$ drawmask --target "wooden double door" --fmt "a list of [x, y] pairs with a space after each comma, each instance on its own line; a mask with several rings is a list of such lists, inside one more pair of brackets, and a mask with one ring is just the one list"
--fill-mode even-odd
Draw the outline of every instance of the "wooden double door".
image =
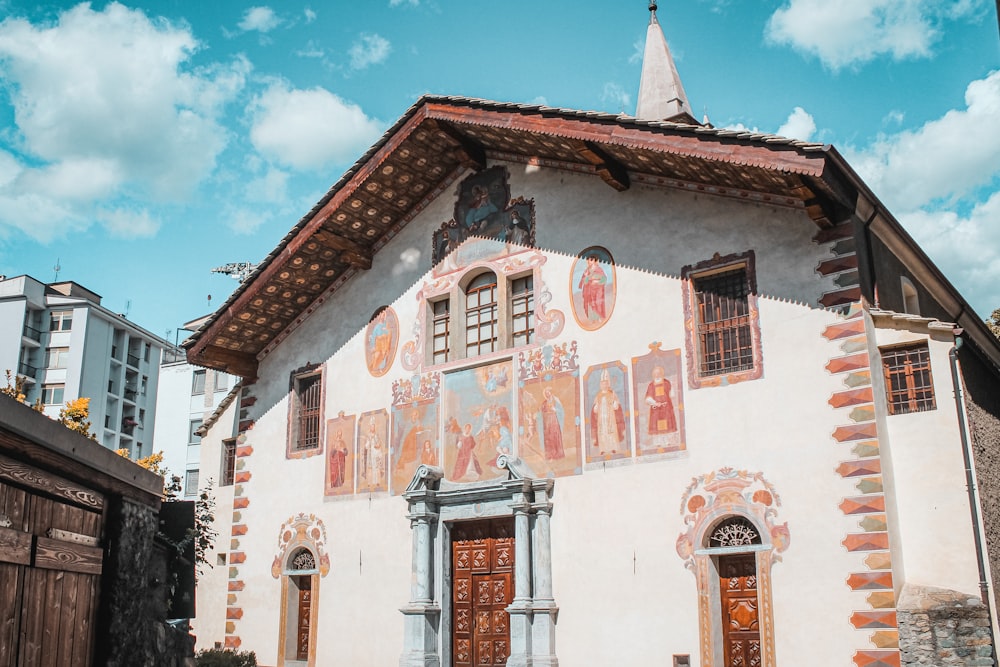
[[762, 664], [756, 562], [756, 557], [753, 553], [723, 556], [719, 558], [720, 592], [725, 658], [725, 667], [758, 667]]
[[508, 518], [456, 524], [452, 531], [452, 566], [453, 578], [452, 595], [453, 663], [455, 667], [493, 667], [506, 664], [510, 651], [510, 630], [509, 615], [506, 609], [513, 599], [514, 573], [514, 549], [513, 520]]

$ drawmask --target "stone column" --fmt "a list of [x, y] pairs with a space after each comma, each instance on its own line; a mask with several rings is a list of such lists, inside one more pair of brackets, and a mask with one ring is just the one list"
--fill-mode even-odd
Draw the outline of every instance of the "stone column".
[[434, 601], [432, 587], [433, 555], [432, 525], [437, 523], [438, 516], [426, 499], [416, 499], [411, 497], [409, 518], [412, 523], [411, 602], [400, 610], [404, 617], [404, 649], [399, 662], [401, 667], [440, 667], [440, 657], [438, 653], [438, 639], [441, 609]]
[[531, 597], [532, 583], [530, 513], [532, 508], [526, 493], [518, 493], [513, 496], [513, 507], [515, 519], [515, 552], [514, 599], [506, 609], [510, 616], [510, 654], [507, 661], [508, 667], [527, 667], [531, 665], [531, 624], [532, 602]]
[[537, 667], [558, 667], [555, 643], [555, 627], [558, 611], [553, 595], [552, 578], [550, 521], [552, 508], [550, 497], [552, 486], [551, 480], [537, 480], [534, 497], [535, 523], [532, 566], [534, 591], [532, 610], [532, 657], [531, 664]]

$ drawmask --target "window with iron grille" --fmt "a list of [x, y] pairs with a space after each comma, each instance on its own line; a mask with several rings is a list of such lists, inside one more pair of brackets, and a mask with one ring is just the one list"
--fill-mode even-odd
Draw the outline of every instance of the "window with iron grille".
[[471, 357], [497, 350], [498, 328], [497, 279], [494, 273], [486, 272], [473, 279], [466, 289], [466, 356]]
[[229, 486], [234, 484], [236, 449], [237, 442], [235, 438], [223, 440], [222, 445], [222, 456], [220, 482], [220, 486]]
[[512, 343], [515, 347], [528, 344], [532, 341], [534, 329], [534, 315], [535, 311], [533, 289], [533, 277], [529, 275], [511, 280], [510, 292], [512, 325], [511, 329]]
[[925, 342], [921, 344], [890, 348], [881, 350], [884, 375], [887, 393], [887, 401], [890, 414], [902, 414], [936, 409], [928, 346]]
[[433, 364], [443, 363], [449, 361], [450, 351], [450, 302], [448, 298], [432, 303], [431, 351]]
[[693, 279], [697, 311], [697, 339], [699, 350], [699, 375], [709, 376], [752, 369], [754, 365], [749, 303], [750, 290], [745, 266]]
[[319, 444], [321, 417], [321, 400], [322, 374], [312, 374], [296, 378], [295, 385], [296, 414], [295, 418], [296, 434], [294, 442], [294, 449], [298, 451], [317, 448]]

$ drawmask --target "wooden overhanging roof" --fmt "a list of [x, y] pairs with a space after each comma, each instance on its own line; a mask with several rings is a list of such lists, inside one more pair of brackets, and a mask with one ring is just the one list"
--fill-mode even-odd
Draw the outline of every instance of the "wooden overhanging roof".
[[452, 97], [425, 96], [406, 112], [289, 233], [198, 331], [183, 343], [191, 363], [246, 377], [255, 377], [258, 362], [353, 274], [370, 268], [373, 255], [464, 171], [483, 169], [488, 158], [524, 162], [595, 175], [616, 190], [627, 190], [634, 181], [803, 209], [819, 228], [827, 228], [855, 211], [858, 189], [830, 155], [830, 147], [764, 134], [719, 129], [695, 124], [641, 121], [627, 116]]

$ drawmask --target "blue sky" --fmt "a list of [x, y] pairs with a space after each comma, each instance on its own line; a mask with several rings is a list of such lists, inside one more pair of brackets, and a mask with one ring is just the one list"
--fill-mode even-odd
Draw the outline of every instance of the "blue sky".
[[[328, 0], [322, 4], [287, 0], [270, 5], [231, 1], [152, 0], [126, 4], [0, 1], [0, 273], [52, 281], [58, 259], [61, 279], [72, 279], [103, 295], [104, 305], [171, 341], [179, 325], [222, 303], [237, 282], [209, 271], [228, 262], [259, 261], [360, 155], [423, 93], [448, 94], [633, 114], [647, 19], [646, 0]], [[1000, 303], [1000, 42], [994, 1], [978, 0], [688, 0], [660, 2], [659, 16], [692, 107], [718, 127], [743, 127], [836, 145], [984, 318]]]

